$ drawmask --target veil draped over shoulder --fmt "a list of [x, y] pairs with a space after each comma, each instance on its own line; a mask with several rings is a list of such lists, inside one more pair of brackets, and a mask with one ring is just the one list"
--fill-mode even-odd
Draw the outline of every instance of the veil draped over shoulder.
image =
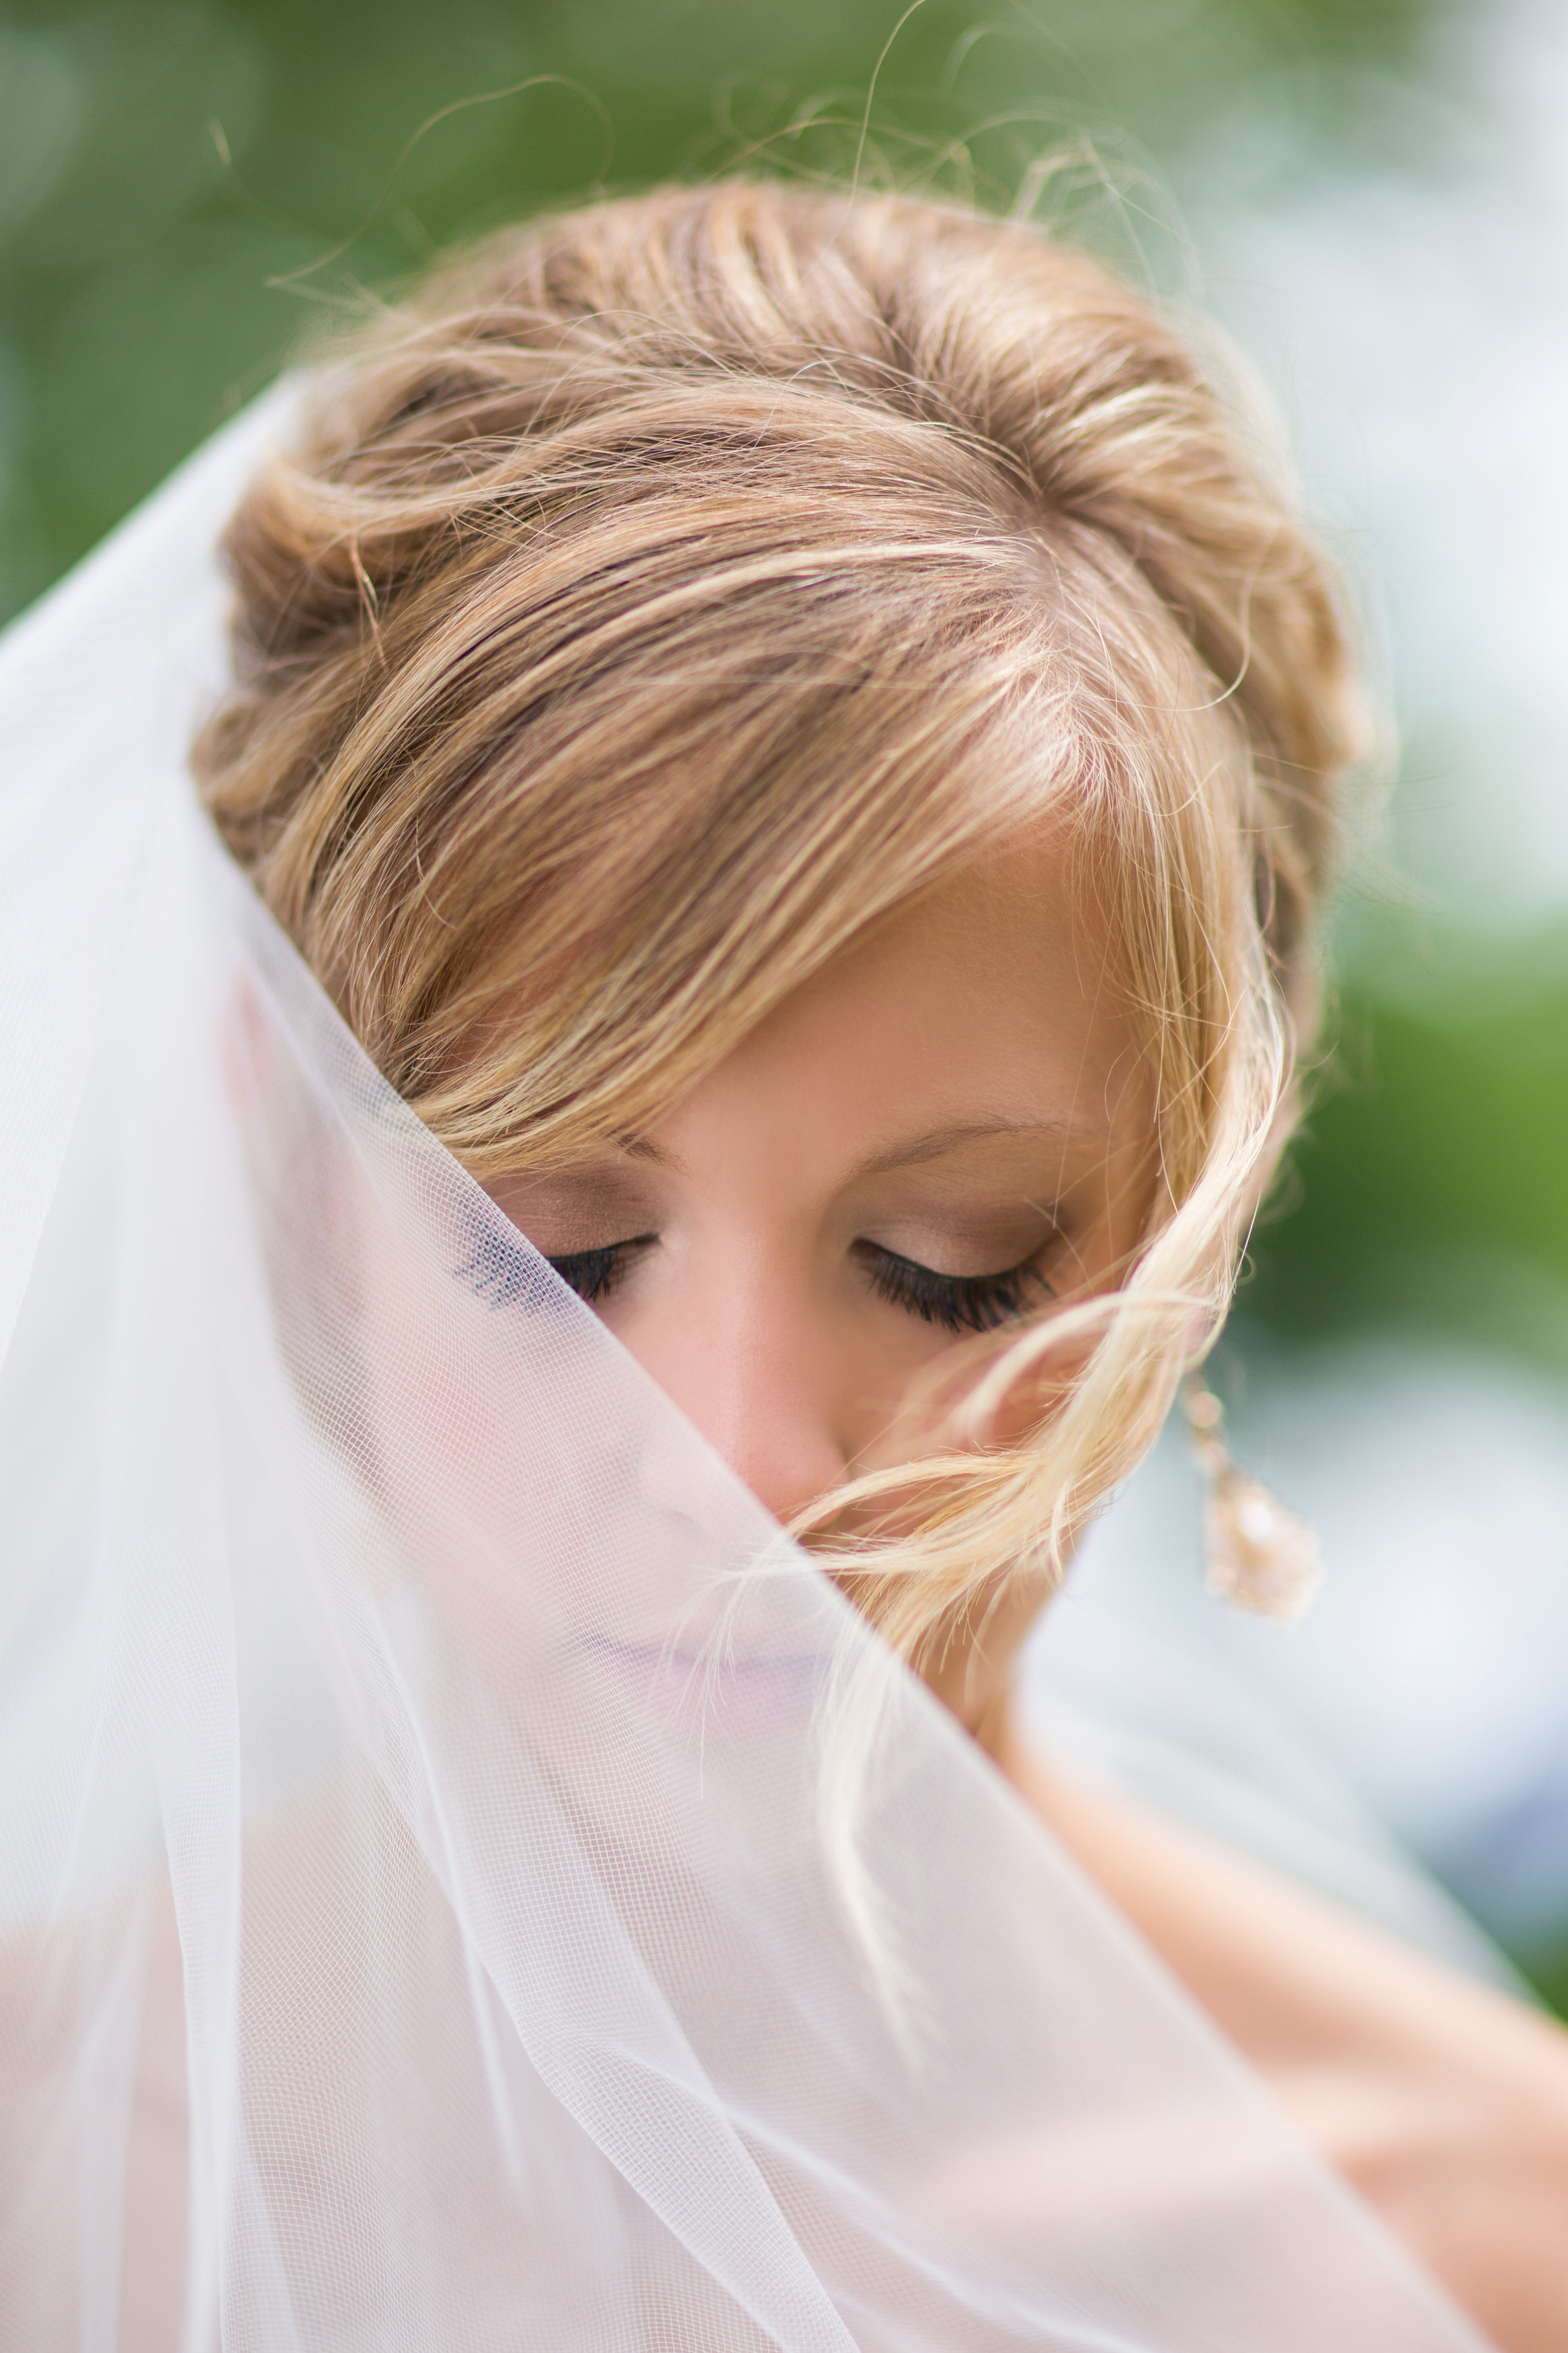
[[293, 398], [285, 389], [224, 434], [0, 645], [0, 2342], [16, 2353], [1463, 2353], [1481, 2341], [1359, 2204], [1299, 2145], [1245, 2068], [945, 1715], [383, 1082], [205, 827], [185, 750], [225, 672], [218, 532]]

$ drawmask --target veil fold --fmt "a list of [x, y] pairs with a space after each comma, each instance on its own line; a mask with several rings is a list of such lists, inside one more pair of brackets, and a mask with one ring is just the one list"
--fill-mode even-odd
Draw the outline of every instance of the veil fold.
[[1476, 2353], [1481, 2338], [1292, 2134], [1240, 2062], [952, 1723], [380, 1078], [205, 826], [187, 776], [187, 743], [226, 674], [221, 523], [294, 411], [288, 385], [242, 417], [0, 644], [0, 2346], [28, 2353], [266, 2348], [266, 2353], [978, 2353], [1019, 2347], [1121, 2353]]

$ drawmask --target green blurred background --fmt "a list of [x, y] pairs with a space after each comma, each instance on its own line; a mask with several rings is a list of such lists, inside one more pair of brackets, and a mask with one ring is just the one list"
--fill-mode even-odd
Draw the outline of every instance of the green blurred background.
[[[1272, 1364], [1305, 1361], [1363, 1331], [1525, 1368], [1556, 1398], [1568, 1357], [1568, 825], [1561, 783], [1564, 381], [1557, 309], [1568, 286], [1564, 51], [1553, 7], [1459, 0], [1052, 0], [983, 12], [976, 1], [810, 0], [213, 0], [212, 5], [77, 7], [9, 0], [0, 17], [0, 615], [22, 608], [253, 390], [325, 308], [412, 270], [441, 243], [543, 202], [747, 162], [843, 171], [868, 122], [867, 173], [1026, 203], [1038, 160], [1070, 153], [1051, 201], [1110, 257], [1173, 297], [1217, 309], [1299, 428], [1310, 500], [1362, 589], [1373, 661], [1407, 745], [1386, 828], [1363, 844], [1337, 937], [1333, 1044], [1284, 1205], [1258, 1234], [1242, 1322]], [[1568, 1946], [1568, 1826], [1532, 1869], [1561, 1880], [1513, 1940], [1546, 1978]], [[1539, 1525], [1549, 1568], [1568, 1545], [1568, 1503], [1552, 1491]]]
[[[443, 241], [539, 203], [753, 156], [828, 169], [847, 161], [878, 61], [902, 13], [890, 0], [385, 0], [383, 5], [232, 0], [219, 6], [7, 7], [0, 29], [0, 615], [26, 604], [267, 376], [325, 304], [406, 272]], [[1202, 297], [1225, 269], [1192, 227], [1214, 156], [1266, 123], [1270, 180], [1393, 164], [1413, 174], [1454, 167], [1454, 146], [1487, 137], [1455, 88], [1453, 0], [1080, 0], [981, 16], [966, 0], [929, 0], [892, 37], [876, 88], [870, 169], [1013, 198], [1035, 158], [1083, 140], [1098, 157], [1070, 174], [1082, 228], [1129, 266]], [[1258, 1316], [1317, 1333], [1368, 1313], [1480, 1324], [1508, 1344], [1563, 1356], [1568, 1323], [1531, 1310], [1527, 1266], [1568, 1282], [1568, 930], [1552, 913], [1478, 935], [1464, 909], [1431, 893], [1353, 909], [1360, 944], [1339, 1005], [1337, 1067], [1300, 1155], [1300, 1206], [1260, 1235], [1250, 1305]], [[1359, 967], [1394, 961], [1404, 987], [1358, 987]], [[1484, 1263], [1503, 1250], [1517, 1261], [1500, 1296]], [[1427, 1262], [1458, 1253], [1465, 1264], [1433, 1281]], [[1355, 565], [1360, 516], [1341, 534]], [[1427, 776], [1447, 763], [1423, 740]]]

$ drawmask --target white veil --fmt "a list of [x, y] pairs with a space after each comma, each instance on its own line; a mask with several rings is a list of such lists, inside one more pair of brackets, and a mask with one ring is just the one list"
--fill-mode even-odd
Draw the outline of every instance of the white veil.
[[388, 1089], [205, 828], [186, 774], [185, 746], [225, 669], [216, 537], [261, 450], [288, 423], [286, 392], [241, 419], [0, 645], [0, 2344], [19, 2353], [223, 2348], [331, 2353], [672, 2353], [1044, 2347], [1107, 2353], [1473, 2353], [1480, 2340], [1358, 2203], [1300, 2147], [1245, 2069], [941, 1711]]

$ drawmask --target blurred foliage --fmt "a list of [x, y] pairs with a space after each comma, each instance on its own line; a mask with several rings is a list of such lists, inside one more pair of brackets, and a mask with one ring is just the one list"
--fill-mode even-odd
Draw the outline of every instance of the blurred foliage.
[[[868, 117], [868, 167], [1011, 201], [1039, 155], [1092, 139], [1074, 185], [1136, 268], [1181, 267], [1161, 193], [1215, 129], [1268, 90], [1276, 117], [1282, 88], [1323, 148], [1378, 117], [1379, 75], [1412, 69], [1443, 0], [1047, 0], [981, 16], [969, 0], [237, 0], [80, 9], [16, 0], [0, 10], [0, 616], [28, 601], [267, 376], [309, 325], [354, 289], [406, 274], [443, 242], [542, 203], [752, 160], [846, 171]], [[1438, 939], [1425, 953], [1443, 986], [1400, 1004], [1362, 993], [1341, 1006], [1339, 1054], [1298, 1156], [1300, 1207], [1259, 1233], [1249, 1306], [1285, 1331], [1318, 1331], [1358, 1315], [1426, 1316], [1561, 1351], [1568, 1317], [1531, 1310], [1568, 1279], [1568, 944], [1549, 939], [1475, 964]]]
[[0, 614], [24, 604], [268, 374], [321, 303], [411, 269], [438, 244], [544, 202], [770, 154], [799, 165], [847, 168], [874, 79], [879, 146], [892, 132], [901, 172], [936, 172], [1010, 195], [1040, 150], [1080, 131], [1107, 133], [1125, 172], [1195, 137], [1250, 77], [1395, 58], [1417, 37], [1434, 0], [1056, 0], [983, 16], [965, 0], [383, 0], [379, 3], [234, 0], [206, 8], [150, 0], [90, 11], [14, 0], [0, 11], [0, 459], [4, 471]]
[[1347, 987], [1333, 1011], [1330, 1046], [1281, 1195], [1256, 1234], [1247, 1306], [1287, 1335], [1316, 1339], [1355, 1322], [1442, 1329], [1528, 1356], [1558, 1375], [1568, 1374], [1568, 925], [1560, 923], [1505, 942], [1427, 935], [1415, 980], [1375, 993]]

